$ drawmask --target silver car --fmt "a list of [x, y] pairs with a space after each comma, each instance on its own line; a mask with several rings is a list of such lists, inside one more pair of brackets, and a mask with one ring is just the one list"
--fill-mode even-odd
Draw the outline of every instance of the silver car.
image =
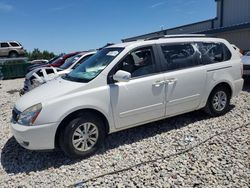
[[12, 58], [24, 55], [25, 51], [23, 47], [19, 42], [14, 41], [10, 41], [8, 42], [0, 42], [0, 56], [3, 57], [10, 57]]

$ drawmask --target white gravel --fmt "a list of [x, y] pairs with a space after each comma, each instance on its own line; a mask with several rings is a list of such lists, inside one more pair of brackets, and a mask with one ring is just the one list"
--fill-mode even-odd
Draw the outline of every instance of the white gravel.
[[[237, 97], [232, 100], [231, 111], [222, 117], [214, 118], [209, 118], [200, 111], [190, 113], [147, 125], [113, 134], [108, 137], [103, 147], [99, 153], [89, 158], [82, 160], [71, 160], [65, 157], [60, 151], [43, 153], [25, 150], [18, 145], [12, 136], [9, 129], [12, 106], [19, 97], [17, 92], [23, 85], [23, 79], [14, 79], [16, 80], [0, 81], [0, 147], [1, 151], [0, 180], [0, 187], [62, 187], [74, 185], [80, 187], [250, 187], [250, 123], [250, 89], [250, 81], [246, 84], [243, 92]], [[116, 173], [84, 182], [84, 181], [97, 176], [117, 170], [127, 169], [127, 170]], [[183, 153], [165, 158], [164, 157], [192, 147], [194, 148]], [[207, 139], [206, 143], [198, 144]], [[141, 162], [145, 162], [138, 166]]]

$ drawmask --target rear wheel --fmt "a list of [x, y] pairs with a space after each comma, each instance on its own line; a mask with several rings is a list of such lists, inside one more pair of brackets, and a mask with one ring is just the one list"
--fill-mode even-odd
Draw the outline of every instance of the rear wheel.
[[228, 88], [227, 87], [219, 86], [220, 87], [216, 87], [211, 93], [209, 97], [205, 108], [205, 112], [212, 116], [219, 116], [223, 115], [227, 112], [229, 111], [230, 99], [230, 92]]
[[90, 113], [84, 113], [71, 120], [69, 123], [62, 131], [61, 135], [60, 136], [60, 146], [62, 150], [63, 150], [65, 154], [72, 158], [82, 158], [90, 156], [98, 150], [100, 146], [103, 142], [105, 138], [104, 124], [102, 121], [102, 119], [95, 115]]
[[14, 51], [12, 51], [9, 53], [9, 57], [12, 58], [18, 57], [18, 53]]

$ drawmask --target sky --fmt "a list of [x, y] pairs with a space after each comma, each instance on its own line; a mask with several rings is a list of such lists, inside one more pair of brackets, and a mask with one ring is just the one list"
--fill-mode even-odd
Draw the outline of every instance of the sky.
[[0, 0], [0, 41], [13, 40], [20, 41], [27, 51], [31, 51], [35, 48], [51, 51], [57, 54], [64, 52], [66, 53], [74, 51], [93, 49], [101, 47], [108, 43], [119, 43], [122, 39], [160, 30], [162, 27], [165, 29], [214, 18], [216, 15], [216, 4], [214, 0]]

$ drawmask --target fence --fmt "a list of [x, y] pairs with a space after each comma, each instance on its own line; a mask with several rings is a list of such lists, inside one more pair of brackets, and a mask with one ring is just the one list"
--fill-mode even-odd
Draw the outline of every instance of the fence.
[[7, 79], [18, 78], [23, 77], [26, 75], [27, 67], [31, 65], [27, 60], [27, 58], [7, 58], [5, 59], [0, 59], [0, 80]]

